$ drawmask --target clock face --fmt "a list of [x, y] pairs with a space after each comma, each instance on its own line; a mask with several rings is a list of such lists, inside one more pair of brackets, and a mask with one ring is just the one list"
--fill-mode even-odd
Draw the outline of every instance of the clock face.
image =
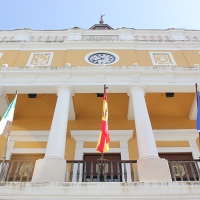
[[109, 53], [95, 53], [91, 55], [88, 57], [89, 62], [93, 63], [94, 64], [110, 64], [114, 62], [115, 62], [116, 58], [115, 56]]

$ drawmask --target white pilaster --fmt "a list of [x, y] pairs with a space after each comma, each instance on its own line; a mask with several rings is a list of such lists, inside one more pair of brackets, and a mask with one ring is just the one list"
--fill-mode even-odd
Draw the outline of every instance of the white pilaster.
[[[83, 150], [84, 142], [82, 141], [77, 141], [76, 144], [75, 159], [76, 160], [83, 160]], [[74, 165], [73, 173], [73, 177], [72, 181], [75, 182], [76, 182], [76, 175], [78, 167], [78, 165], [76, 162]], [[80, 174], [82, 174], [83, 164], [80, 164]], [[79, 180], [78, 182], [82, 182], [82, 175], [81, 177], [80, 175]]]
[[61, 182], [65, 181], [67, 176], [66, 173], [67, 173], [66, 162], [64, 159], [65, 154], [66, 136], [67, 127], [69, 111], [69, 107], [70, 103], [72, 87], [70, 86], [61, 86], [59, 87], [58, 88], [58, 97], [54, 114], [47, 145], [46, 149], [45, 158], [43, 159], [37, 160], [36, 163], [32, 179], [32, 182], [37, 182], [52, 181]]
[[[124, 158], [121, 160], [127, 160], [131, 159], [129, 157], [128, 145], [128, 141], [124, 140], [121, 140], [120, 143], [121, 154], [121, 158]], [[127, 163], [126, 165], [127, 177], [127, 181], [130, 182], [131, 182], [130, 169], [130, 164]], [[122, 174], [124, 174], [124, 163], [121, 164], [122, 170]], [[124, 176], [122, 176], [122, 181], [125, 182]]]
[[138, 150], [139, 154], [139, 158], [137, 162], [137, 172], [138, 180], [141, 182], [167, 181], [171, 181], [171, 177], [169, 168], [167, 160], [159, 158], [154, 137], [152, 128], [148, 112], [144, 96], [145, 94], [144, 87], [142, 86], [134, 86], [130, 88], [130, 92], [132, 97], [133, 105], [133, 109], [134, 113], [137, 138]]
[[144, 88], [141, 86], [133, 86], [135, 87], [131, 87], [130, 91], [132, 98], [133, 107], [135, 120], [135, 123], [137, 135], [137, 139], [139, 155], [139, 159], [152, 158], [158, 158], [158, 154], [155, 141], [151, 124], [144, 96], [145, 94]]
[[193, 103], [192, 104], [189, 115], [190, 120], [196, 120], [197, 114], [197, 102], [196, 95], [194, 95]]
[[193, 158], [194, 159], [199, 159], [200, 155], [198, 147], [196, 141], [196, 139], [192, 139], [188, 140], [191, 150]]

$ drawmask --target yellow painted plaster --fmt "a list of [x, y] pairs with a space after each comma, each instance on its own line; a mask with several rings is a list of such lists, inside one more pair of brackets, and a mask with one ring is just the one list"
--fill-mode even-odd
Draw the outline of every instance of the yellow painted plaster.
[[[26, 94], [19, 94], [18, 97], [15, 112], [15, 119], [23, 117], [29, 118], [32, 117], [52, 117], [54, 112], [55, 107], [57, 98], [56, 94], [37, 94], [37, 97], [35, 98], [28, 98], [28, 95]], [[11, 102], [14, 97], [14, 95], [7, 95], [10, 102]]]
[[54, 52], [53, 60], [52, 61], [51, 66], [65, 66], [66, 63], [70, 63], [72, 67], [73, 66], [90, 66], [90, 63], [85, 62], [84, 57], [89, 53], [97, 51], [109, 51], [115, 53], [120, 57], [119, 61], [111, 66], [130, 66], [134, 63], [138, 63], [141, 66], [152, 66], [152, 63], [149, 52], [171, 52], [178, 66], [192, 66], [195, 64], [200, 64], [200, 56], [199, 51], [189, 50], [178, 51], [172, 50], [129, 50], [125, 49], [121, 50], [116, 50], [111, 49], [107, 50], [102, 49], [96, 50], [90, 49], [88, 50], [53, 50], [43, 51], [39, 50], [27, 51], [0, 51], [4, 53], [0, 61], [0, 66], [6, 63], [10, 66], [15, 66], [22, 67], [26, 66], [28, 60], [32, 52]]
[[171, 52], [173, 56], [177, 66], [189, 66], [189, 64], [183, 52], [184, 51], [169, 51], [167, 52]]
[[0, 51], [4, 54], [3, 55], [0, 59], [0, 67], [4, 64], [8, 64], [8, 66], [12, 67], [14, 63], [15, 59], [16, 61], [17, 55], [18, 55], [20, 51], [18, 50], [11, 50], [9, 51]]
[[186, 59], [184, 53], [182, 51], [166, 50], [138, 50], [137, 49], [136, 54], [138, 60], [138, 64], [141, 66], [151, 66], [153, 65], [151, 60], [149, 52], [171, 52], [177, 65], [180, 66], [188, 66], [189, 64]]
[[15, 142], [14, 147], [15, 148], [46, 148], [47, 142]]
[[194, 97], [195, 94], [193, 93], [175, 93], [174, 97], [172, 98], [166, 98], [165, 93], [147, 93], [145, 96], [147, 106], [150, 117], [155, 117], [153, 116], [160, 117], [188, 117]]
[[150, 118], [151, 120], [152, 128], [156, 130], [157, 129], [195, 129], [196, 127], [196, 121], [194, 120], [190, 120], [189, 117], [152, 117]]
[[138, 65], [141, 66], [152, 66], [152, 62], [150, 56], [149, 51], [145, 50], [136, 50], [136, 56], [138, 61]]
[[42, 159], [44, 156], [44, 154], [12, 154], [11, 160], [26, 160], [24, 161], [32, 160], [35, 161], [33, 160]]
[[87, 63], [84, 59], [85, 56], [89, 53], [97, 51], [109, 51], [117, 54], [120, 58], [118, 62], [110, 66], [129, 66], [133, 64], [133, 63], [137, 63], [137, 59], [136, 55], [135, 50], [106, 50], [102, 49], [98, 50], [94, 49], [96, 50], [68, 50], [66, 59], [66, 63], [70, 63], [72, 67], [73, 66], [92, 66], [92, 64]]
[[[148, 108], [153, 129], [195, 129], [195, 120], [190, 120], [188, 117], [194, 94], [175, 94], [175, 98], [167, 99], [159, 94], [146, 94], [146, 99]], [[40, 95], [35, 99], [28, 99], [26, 95], [19, 94], [16, 109], [14, 121], [12, 126], [12, 130], [50, 130], [52, 120], [56, 102], [56, 95]], [[70, 120], [68, 123], [67, 138], [65, 154], [65, 159], [74, 159], [75, 147], [75, 142], [71, 137], [70, 130], [99, 130], [100, 126], [102, 109], [102, 98], [97, 98], [95, 94], [76, 94], [73, 98], [76, 116], [76, 120]], [[134, 130], [134, 137], [128, 141], [129, 155], [131, 159], [137, 159], [138, 157], [135, 125], [133, 120], [127, 120], [128, 102], [128, 97], [126, 93], [122, 94], [108, 94], [109, 112], [109, 130]], [[4, 145], [4, 139], [2, 135], [0, 138], [0, 152], [2, 156]], [[10, 101], [13, 99], [14, 95], [8, 95]], [[158, 108], [158, 111], [153, 110]]]
[[189, 142], [187, 141], [156, 141], [156, 146], [159, 147], [190, 147]]
[[6, 143], [6, 137], [5, 139], [4, 134], [0, 135], [0, 160], [3, 155]]
[[200, 51], [188, 50], [183, 50], [183, 54], [184, 54], [186, 58], [188, 63], [189, 63], [189, 66], [194, 66], [194, 64], [199, 64], [200, 66], [200, 54], [199, 53]]
[[17, 57], [14, 62], [13, 65], [13, 66], [22, 67], [26, 66], [26, 65], [31, 54], [31, 53], [38, 52], [54, 52], [54, 55], [52, 61], [51, 66], [64, 66], [65, 64], [66, 51], [62, 50], [64, 51], [50, 51], [42, 50], [44, 51], [38, 50], [40, 51], [35, 50], [33, 51], [20, 51], [17, 56]]

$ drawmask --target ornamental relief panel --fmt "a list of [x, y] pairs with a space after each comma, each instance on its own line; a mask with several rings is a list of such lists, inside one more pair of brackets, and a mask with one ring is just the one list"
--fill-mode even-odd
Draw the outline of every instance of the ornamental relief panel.
[[168, 65], [166, 64], [172, 65], [176, 65], [176, 63], [171, 53], [172, 52], [150, 52], [149, 51], [150, 55], [153, 65]]
[[37, 66], [50, 66], [53, 58], [53, 54], [55, 53], [51, 52], [40, 52], [38, 53], [31, 53], [31, 54], [27, 63], [26, 66], [32, 66], [30, 65]]

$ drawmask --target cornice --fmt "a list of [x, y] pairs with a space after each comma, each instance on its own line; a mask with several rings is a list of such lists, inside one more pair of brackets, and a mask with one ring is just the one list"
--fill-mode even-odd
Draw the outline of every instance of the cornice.
[[[190, 42], [195, 41], [200, 42], [200, 30], [192, 30], [178, 29], [156, 30], [139, 30], [133, 29], [121, 28], [116, 30], [87, 30], [79, 29], [57, 30], [38, 31], [30, 30], [24, 30], [4, 31], [0, 31], [0, 42], [7, 43], [14, 43], [25, 42], [29, 44], [33, 44], [33, 41], [41, 44], [41, 40], [45, 43], [53, 43], [69, 41], [82, 41], [82, 36], [87, 35], [95, 36], [96, 35], [108, 35], [106, 36], [119, 35], [119, 41], [131, 41], [156, 42], [163, 42], [170, 43], [174, 41], [183, 41]], [[106, 41], [98, 41], [100, 43]], [[97, 41], [93, 41], [96, 43]]]
[[68, 41], [46, 42], [0, 42], [0, 50], [19, 50], [23, 51], [40, 50], [60, 50], [79, 49], [77, 50], [86, 49], [128, 49], [143, 50], [141, 49], [148, 50], [180, 50], [184, 49], [191, 50], [200, 50], [200, 41], [167, 41], [169, 42], [163, 41], [142, 41], [136, 40], [132, 41], [126, 40], [128, 41], [123, 41], [118, 41]]
[[200, 84], [200, 68], [198, 67], [163, 66], [91, 66], [71, 66], [69, 67], [37, 67], [33, 68], [25, 67], [16, 67], [0, 68], [0, 85], [4, 86], [5, 90], [5, 93], [15, 93], [16, 89], [21, 93], [56, 93], [56, 85], [73, 85], [74, 93], [93, 93], [100, 92], [102, 84], [108, 84], [110, 93], [128, 93], [129, 85], [146, 85], [146, 92], [190, 92], [195, 93], [195, 83]]
[[164, 66], [108, 66], [100, 65], [98, 66], [52, 66], [46, 67], [48, 66], [22, 67], [11, 67], [3, 68], [5, 67], [0, 67], [0, 74], [5, 74], [3, 75], [12, 74], [30, 74], [28, 73], [35, 74], [33, 73], [40, 74], [59, 74], [64, 72], [72, 74], [85, 74], [102, 73], [103, 72], [107, 74], [111, 74], [115, 73], [124, 74], [136, 73], [143, 74], [165, 74], [172, 73], [178, 75], [178, 74], [182, 75], [199, 74], [200, 74], [200, 67], [190, 66], [172, 66], [168, 65]]

